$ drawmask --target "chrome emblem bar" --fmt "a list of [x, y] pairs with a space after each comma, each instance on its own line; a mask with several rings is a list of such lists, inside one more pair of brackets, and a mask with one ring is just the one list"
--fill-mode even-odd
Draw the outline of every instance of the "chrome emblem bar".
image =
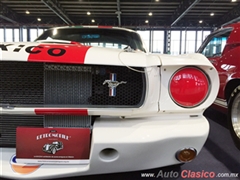
[[118, 82], [117, 79], [117, 74], [115, 73], [110, 73], [110, 80], [105, 80], [103, 83], [104, 86], [107, 82], [109, 89], [109, 96], [115, 97], [116, 95], [116, 89], [118, 85], [122, 84], [126, 84], [128, 82], [124, 81]]

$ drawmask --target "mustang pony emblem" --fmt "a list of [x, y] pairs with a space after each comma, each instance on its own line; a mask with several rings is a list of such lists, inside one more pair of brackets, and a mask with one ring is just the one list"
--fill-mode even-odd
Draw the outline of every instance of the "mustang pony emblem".
[[116, 81], [116, 76], [118, 76], [114, 73], [110, 73], [110, 79], [112, 80], [105, 80], [103, 83], [104, 86], [107, 82], [109, 89], [109, 96], [116, 96], [116, 87], [121, 84], [125, 84], [127, 83], [126, 81], [122, 81], [120, 82]]

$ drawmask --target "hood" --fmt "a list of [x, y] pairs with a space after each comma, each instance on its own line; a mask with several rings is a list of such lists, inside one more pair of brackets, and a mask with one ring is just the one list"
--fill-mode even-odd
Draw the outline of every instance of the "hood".
[[211, 62], [203, 55], [199, 53], [192, 53], [190, 54], [185, 54], [173, 56], [174, 55], [163, 54], [159, 55], [159, 57], [161, 60], [162, 66], [201, 66], [203, 65], [212, 66]]
[[8, 43], [0, 44], [0, 60], [7, 61], [17, 61], [40, 62], [62, 63], [77, 64], [87, 64], [108, 65], [125, 66], [142, 67], [146, 67], [156, 65], [161, 65], [160, 60], [158, 56], [154, 55], [149, 55], [145, 53], [136, 51], [129, 52], [125, 52], [124, 50], [108, 48], [98, 47], [85, 46], [78, 43], [73, 44], [71, 43], [60, 44], [58, 43], [51, 43], [29, 42], [19, 43]]

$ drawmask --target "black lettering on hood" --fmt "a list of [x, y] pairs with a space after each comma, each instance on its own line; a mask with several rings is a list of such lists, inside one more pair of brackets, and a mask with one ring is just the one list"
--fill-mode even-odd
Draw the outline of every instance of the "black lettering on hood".
[[0, 44], [0, 49], [2, 49], [2, 51], [8, 51], [7, 46], [10, 46], [15, 44], [9, 44], [3, 45], [5, 44]]

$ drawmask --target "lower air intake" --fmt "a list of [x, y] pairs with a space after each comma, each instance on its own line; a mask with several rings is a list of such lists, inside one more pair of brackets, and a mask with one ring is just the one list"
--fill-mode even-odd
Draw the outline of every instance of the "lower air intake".
[[45, 116], [44, 119], [44, 127], [59, 127], [74, 128], [78, 127], [85, 128], [90, 128], [91, 124], [91, 116], [57, 116], [53, 115], [55, 116]]
[[19, 127], [41, 127], [51, 127], [70, 128], [91, 128], [91, 117], [89, 116], [33, 116], [11, 115], [0, 115], [0, 147], [15, 147], [16, 143], [16, 128]]

